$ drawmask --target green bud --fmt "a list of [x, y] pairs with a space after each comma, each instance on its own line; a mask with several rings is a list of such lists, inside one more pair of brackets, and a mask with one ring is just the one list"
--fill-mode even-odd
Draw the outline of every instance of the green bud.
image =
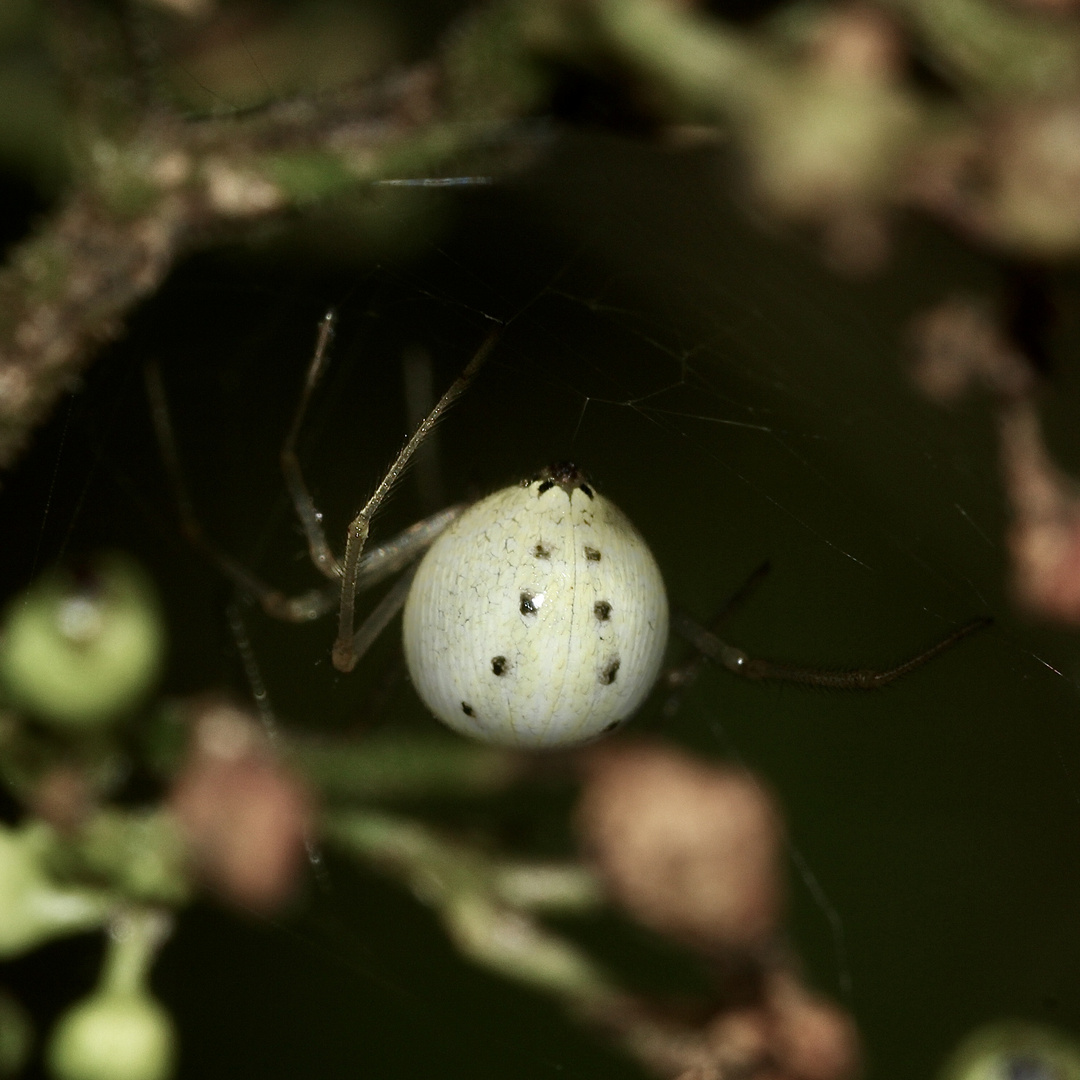
[[173, 1024], [166, 1009], [146, 993], [105, 991], [96, 993], [74, 1006], [62, 1017], [52, 1035], [47, 1054], [50, 1073], [57, 1080], [163, 1080], [172, 1074], [176, 1043]]
[[150, 994], [147, 988], [149, 970], [172, 925], [166, 913], [147, 908], [133, 908], [119, 914], [111, 925], [106, 955], [99, 983], [94, 992], [63, 1015], [54, 1030], [47, 1049], [48, 1066], [55, 1080], [164, 1080], [172, 1074], [176, 1050], [176, 1035], [169, 1013]]
[[158, 678], [164, 651], [164, 628], [153, 586], [141, 569], [129, 559], [116, 553], [98, 556], [91, 565], [91, 573], [80, 576], [58, 569], [45, 574], [10, 604], [0, 625], [0, 684], [13, 702], [58, 727], [84, 730], [111, 722], [136, 705]]
[[108, 917], [114, 905], [106, 894], [85, 889], [60, 888], [48, 876], [43, 863], [55, 838], [48, 826], [37, 823], [16, 830], [0, 826], [0, 958], [17, 956], [52, 938], [99, 927]]
[[92, 880], [106, 881], [130, 902], [180, 904], [189, 898], [189, 853], [175, 816], [165, 810], [123, 811], [103, 807], [85, 822], [79, 834], [78, 853], [82, 866]]
[[969, 1035], [951, 1055], [941, 1073], [941, 1080], [1010, 1080], [1021, 1077], [1025, 1080], [1080, 1080], [1080, 1045], [1062, 1033], [1048, 1027], [1021, 1021], [1005, 1021], [986, 1026]]

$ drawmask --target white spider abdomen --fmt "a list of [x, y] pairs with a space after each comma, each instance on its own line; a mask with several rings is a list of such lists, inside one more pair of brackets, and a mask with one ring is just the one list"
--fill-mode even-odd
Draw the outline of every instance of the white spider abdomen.
[[420, 697], [439, 719], [463, 734], [494, 743], [525, 748], [548, 748], [577, 744], [602, 734], [633, 713], [649, 692], [660, 670], [668, 632], [668, 606], [660, 570], [640, 533], [614, 504], [594, 491], [575, 468], [554, 465], [531, 482], [506, 488], [473, 505], [436, 540], [419, 566], [404, 609], [404, 648], [410, 675]]

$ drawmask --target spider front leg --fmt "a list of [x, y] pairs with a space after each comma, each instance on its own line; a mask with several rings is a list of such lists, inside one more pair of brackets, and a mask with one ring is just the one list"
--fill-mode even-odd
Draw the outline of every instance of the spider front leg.
[[[314, 391], [321, 379], [327, 362], [336, 324], [336, 313], [330, 309], [320, 322], [315, 351], [307, 371], [303, 388], [280, 455], [283, 477], [297, 516], [304, 531], [312, 565], [335, 583], [335, 587], [318, 594], [330, 598], [320, 609], [320, 614], [326, 614], [341, 602], [340, 586], [345, 573], [326, 539], [321, 516], [306, 483], [296, 450], [297, 441]], [[429, 516], [373, 550], [362, 551], [354, 569], [354, 592], [375, 584], [413, 562], [464, 509], [464, 505], [457, 505]], [[465, 388], [487, 355], [482, 349], [478, 361], [469, 367], [425, 418], [364, 510], [370, 519], [388, 490], [442, 413]], [[369, 615], [354, 636], [352, 648], [353, 666], [404, 603], [411, 574], [399, 582]]]
[[[338, 634], [332, 650], [332, 661], [336, 670], [346, 673], [352, 671], [359, 658], [356, 642], [358, 635], [354, 630], [355, 596], [360, 580], [363, 564], [362, 560], [372, 518], [387, 495], [397, 481], [415, 453], [437, 424], [442, 416], [471, 383], [487, 359], [498, 338], [498, 330], [489, 336], [462, 372], [415, 430], [365, 505], [350, 524], [347, 536], [345, 554], [341, 569], [341, 589]], [[321, 523], [315, 521], [321, 536]]]
[[729, 645], [688, 615], [677, 611], [672, 613], [672, 628], [703, 654], [736, 674], [749, 679], [793, 682], [805, 685], [837, 690], [869, 690], [879, 688], [915, 670], [970, 635], [990, 625], [994, 619], [981, 616], [963, 625], [924, 651], [896, 666], [888, 669], [862, 669], [842, 671], [807, 668], [750, 657], [743, 651]]
[[[280, 454], [287, 489], [305, 533], [313, 565], [332, 581], [328, 585], [291, 597], [264, 581], [213, 541], [204, 530], [189, 493], [181, 463], [160, 368], [153, 360], [145, 366], [145, 379], [151, 415], [187, 540], [246, 596], [254, 601], [272, 618], [290, 622], [308, 622], [320, 617], [340, 606], [342, 569], [327, 543], [318, 512], [303, 477], [295, 447], [310, 399], [325, 367], [334, 326], [332, 311], [321, 320], [315, 352], [307, 371], [303, 390]], [[413, 562], [465, 508], [459, 504], [432, 515], [380, 545], [363, 552], [353, 568], [353, 591], [370, 587]], [[354, 656], [364, 652], [372, 638], [371, 629], [384, 626], [405, 600], [401, 586], [395, 586], [357, 633]], [[439, 402], [421, 427], [427, 430], [452, 400]], [[480, 364], [475, 363], [466, 385]]]
[[314, 355], [307, 371], [303, 388], [288, 432], [280, 454], [281, 468], [290, 497], [308, 543], [310, 558], [316, 569], [332, 580], [341, 579], [341, 569], [327, 541], [322, 524], [322, 516], [317, 509], [303, 476], [296, 450], [296, 445], [313, 391], [321, 379], [327, 361], [329, 346], [333, 338], [337, 315], [331, 308], [320, 322]]
[[[709, 657], [699, 649], [693, 656], [678, 666], [668, 669], [664, 675], [664, 683], [670, 692], [663, 706], [663, 712], [666, 718], [672, 718], [680, 708], [683, 696], [696, 681]], [[730, 616], [740, 610], [761, 584], [771, 570], [771, 564], [767, 559], [757, 567], [711, 618], [707, 630], [716, 635]]]

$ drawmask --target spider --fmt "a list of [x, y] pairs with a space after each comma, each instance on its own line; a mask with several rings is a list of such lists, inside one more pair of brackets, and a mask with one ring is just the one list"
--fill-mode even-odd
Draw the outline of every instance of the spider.
[[[701, 654], [746, 678], [784, 680], [837, 689], [874, 689], [911, 672], [991, 620], [974, 619], [913, 658], [889, 670], [823, 671], [750, 658], [681, 611], [670, 618], [662, 575], [643, 537], [627, 517], [572, 464], [560, 463], [470, 505], [450, 506], [378, 545], [368, 545], [371, 520], [421, 444], [480, 371], [496, 344], [498, 331], [487, 340], [414, 431], [348, 529], [342, 559], [333, 554], [300, 467], [295, 445], [313, 392], [326, 365], [335, 322], [332, 311], [320, 322], [315, 350], [280, 456], [285, 483], [305, 534], [312, 563], [331, 583], [291, 598], [263, 582], [206, 538], [185, 490], [160, 374], [154, 366], [147, 368], [152, 411], [187, 536], [272, 617], [299, 623], [338, 611], [338, 630], [331, 656], [335, 669], [348, 673], [402, 607], [405, 657], [415, 689], [434, 715], [459, 732], [489, 742], [533, 749], [571, 746], [595, 738], [619, 725], [639, 707], [659, 677], [671, 623]], [[358, 628], [355, 624], [355, 594], [402, 570], [402, 574]]]

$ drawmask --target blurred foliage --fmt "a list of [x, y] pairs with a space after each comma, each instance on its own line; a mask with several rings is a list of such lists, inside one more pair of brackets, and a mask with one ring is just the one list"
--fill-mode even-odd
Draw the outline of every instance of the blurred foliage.
[[[666, 0], [521, 0], [462, 6], [173, 0], [114, 3], [14, 0], [0, 7], [0, 160], [12, 179], [5, 208], [9, 259], [0, 274], [0, 464], [10, 469], [101, 347], [140, 320], [175, 267], [198, 279], [197, 251], [225, 251], [215, 282], [246, 272], [262, 257], [296, 259], [297, 277], [361, 274], [380, 261], [402, 266], [453, 231], [457, 204], [413, 196], [445, 187], [478, 192], [573, 163], [574, 139], [628, 136], [657, 151], [648, 199], [674, 161], [693, 172], [692, 228], [717, 214], [732, 245], [746, 242], [726, 216], [730, 192], [785, 252], [812, 249], [829, 268], [864, 282], [899, 267], [910, 293], [937, 281], [933, 258], [913, 259], [905, 241], [915, 216], [935, 221], [984, 254], [995, 272], [966, 275], [998, 286], [992, 318], [1036, 367], [1050, 352], [1044, 308], [1052, 275], [1075, 258], [1080, 240], [1080, 23], [1069, 0], [884, 0], [880, 4], [697, 5]], [[31, 1016], [9, 994], [0, 995], [0, 1076], [49, 1066], [57, 1078], [120, 1077], [118, 1054], [128, 1047], [131, 1080], [168, 1075], [174, 1054], [172, 1023], [147, 987], [171, 911], [207, 893], [248, 909], [281, 910], [300, 875], [298, 838], [310, 838], [313, 817], [328, 847], [394, 879], [429, 906], [457, 949], [488, 969], [549, 994], [643, 1065], [664, 1075], [729, 1076], [723, 1055], [761, 1045], [735, 1071], [811, 1076], [809, 1058], [780, 1053], [799, 1021], [828, 1013], [791, 979], [791, 956], [753, 957], [764, 1006], [732, 1032], [731, 983], [711, 972], [711, 1028], [680, 1001], [656, 1011], [601, 963], [568, 916], [601, 920], [602, 893], [594, 872], [575, 861], [565, 822], [576, 763], [534, 760], [409, 732], [343, 742], [271, 731], [212, 695], [163, 701], [157, 691], [165, 633], [160, 606], [133, 565], [105, 559], [94, 575], [56, 570], [11, 596], [0, 642], [0, 760], [8, 824], [0, 826], [0, 950], [11, 963], [39, 961], [51, 982], [51, 953], [23, 954], [82, 931], [108, 929], [101, 984], [70, 1005], [85, 978], [76, 976]], [[948, 1066], [947, 1077], [1069, 1078], [1076, 1071], [1075, 1050], [1056, 1032], [1012, 1025], [975, 1035]], [[608, 241], [611, 266], [670, 254], [643, 234]], [[614, 952], [664, 950], [619, 925]], [[600, 170], [584, 179], [601, 190], [589, 211], [599, 221], [610, 183]], [[506, 322], [531, 303], [529, 278], [516, 296], [499, 314]], [[505, 838], [517, 829], [536, 843], [527, 859]], [[260, 845], [234, 825], [272, 821]], [[836, 1058], [812, 1078], [846, 1075], [852, 1062]], [[5, 525], [10, 539], [38, 528], [37, 519]], [[881, 500], [907, 508], [900, 479]], [[603, 1059], [596, 1066], [624, 1076], [634, 1065]], [[119, 617], [120, 660], [104, 636]], [[32, 1058], [32, 1027], [53, 1032]], [[771, 263], [769, 289], [787, 284]], [[326, 860], [312, 849], [316, 881]]]

